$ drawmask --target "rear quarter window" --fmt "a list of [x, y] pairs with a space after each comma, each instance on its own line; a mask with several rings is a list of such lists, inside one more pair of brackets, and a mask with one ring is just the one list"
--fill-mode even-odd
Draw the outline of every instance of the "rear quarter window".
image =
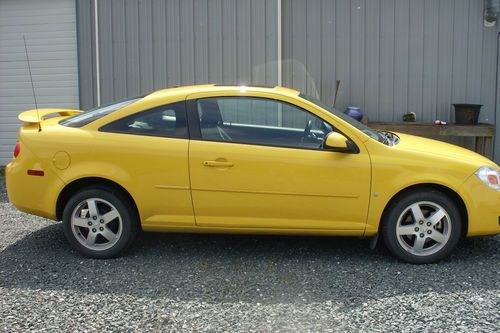
[[60, 122], [60, 124], [65, 126], [72, 127], [81, 127], [86, 125], [92, 122], [124, 107], [142, 99], [145, 96], [130, 98], [97, 107], [71, 117], [65, 119]]
[[99, 131], [117, 133], [164, 137], [179, 138], [188, 138], [185, 102], [183, 101], [160, 106], [133, 114], [120, 119], [101, 127]]

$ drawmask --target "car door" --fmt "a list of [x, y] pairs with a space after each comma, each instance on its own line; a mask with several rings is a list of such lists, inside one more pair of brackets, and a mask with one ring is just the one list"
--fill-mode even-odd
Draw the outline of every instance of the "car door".
[[190, 128], [189, 164], [193, 204], [197, 226], [213, 227], [360, 230], [364, 229], [367, 214], [370, 185], [370, 161], [363, 146], [358, 154], [331, 152], [322, 148], [323, 138], [332, 130], [332, 126], [310, 111], [287, 102], [269, 98], [247, 96], [209, 97], [189, 96], [188, 109], [190, 122], [197, 125]]
[[99, 129], [103, 145], [107, 146], [106, 150], [107, 154], [101, 157], [109, 165], [110, 172], [117, 173], [124, 172], [119, 177], [127, 181], [128, 188], [133, 195], [140, 213], [142, 226], [145, 230], [160, 230], [167, 226], [195, 226], [189, 184], [188, 161], [188, 134], [185, 101], [180, 101], [159, 106], [130, 115], [107, 124]]

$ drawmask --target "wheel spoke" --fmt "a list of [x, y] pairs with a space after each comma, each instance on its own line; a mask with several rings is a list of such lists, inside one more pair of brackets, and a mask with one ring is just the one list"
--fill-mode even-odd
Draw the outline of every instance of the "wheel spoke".
[[95, 199], [90, 199], [86, 201], [89, 211], [91, 218], [92, 216], [96, 216], [98, 215], [98, 211]]
[[109, 242], [113, 242], [117, 239], [117, 235], [110, 230], [109, 228], [105, 227], [104, 226], [104, 231], [100, 232], [102, 236], [108, 240]]
[[117, 210], [113, 209], [107, 213], [103, 215], [102, 214], [102, 219], [103, 219], [105, 224], [109, 223], [110, 222], [119, 217], [119, 214]]
[[429, 220], [432, 224], [432, 226], [436, 225], [438, 222], [446, 216], [446, 212], [442, 209], [440, 209], [435, 212], [434, 212], [432, 216], [430, 216]]
[[89, 232], [86, 239], [86, 244], [89, 246], [93, 246], [95, 243], [97, 234], [92, 232]]
[[423, 251], [424, 244], [425, 242], [425, 238], [416, 236], [413, 247], [413, 251], [417, 253], [419, 253]]
[[422, 211], [418, 203], [416, 203], [410, 206], [414, 219], [415, 223], [417, 223], [424, 220], [424, 216]]
[[437, 231], [434, 231], [433, 233], [428, 236], [428, 237], [432, 239], [438, 243], [442, 244], [446, 242], [446, 237], [441, 233]]
[[416, 234], [415, 230], [415, 226], [413, 225], [407, 225], [403, 226], [398, 226], [397, 229], [397, 234], [400, 235], [412, 235]]
[[88, 219], [83, 218], [79, 217], [73, 217], [72, 220], [73, 225], [79, 227], [83, 227], [88, 228]]

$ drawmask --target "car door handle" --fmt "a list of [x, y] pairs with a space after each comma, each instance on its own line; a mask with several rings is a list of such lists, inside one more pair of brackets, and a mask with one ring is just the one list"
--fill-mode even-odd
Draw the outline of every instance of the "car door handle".
[[234, 166], [234, 164], [233, 162], [223, 161], [204, 161], [203, 164], [204, 166], [209, 167], [230, 167]]

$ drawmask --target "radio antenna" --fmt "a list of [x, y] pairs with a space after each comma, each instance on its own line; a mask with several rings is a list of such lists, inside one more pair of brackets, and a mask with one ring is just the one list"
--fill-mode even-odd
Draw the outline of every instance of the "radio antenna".
[[36, 97], [34, 85], [31, 71], [30, 62], [27, 47], [25, 36], [23, 34], [23, 39], [26, 56], [28, 67], [29, 74], [31, 83], [32, 90], [35, 106], [36, 111], [37, 115], [38, 125], [38, 129], [39, 133], [41, 131], [41, 127], [39, 113]]

